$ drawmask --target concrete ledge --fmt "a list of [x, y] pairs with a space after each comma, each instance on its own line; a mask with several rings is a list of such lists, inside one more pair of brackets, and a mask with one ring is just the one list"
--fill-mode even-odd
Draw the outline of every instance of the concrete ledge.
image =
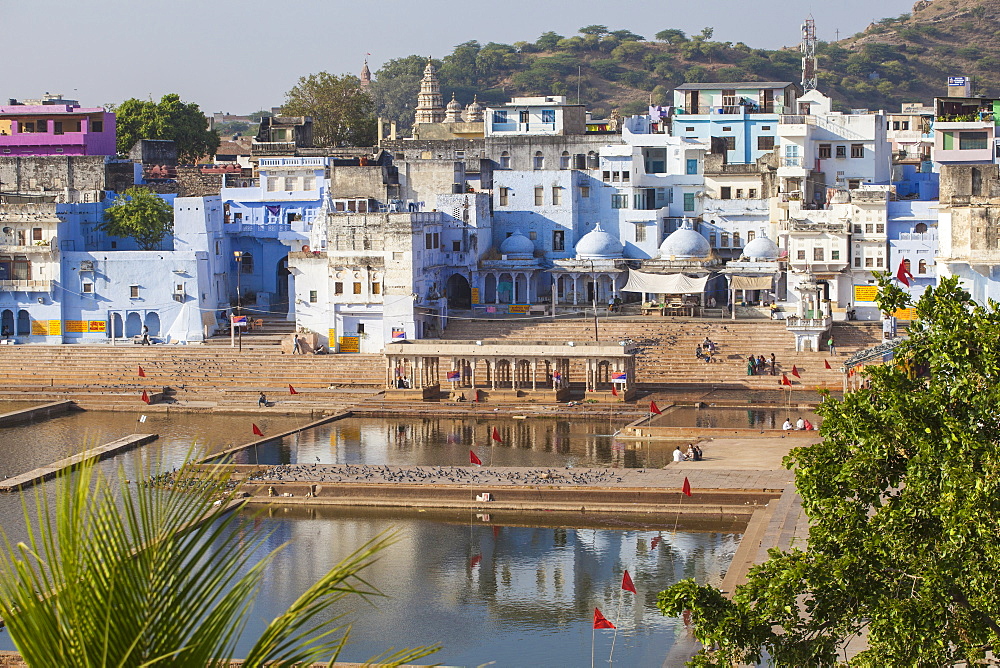
[[0, 427], [15, 425], [64, 414], [78, 408], [73, 400], [63, 400], [6, 413], [0, 415]]

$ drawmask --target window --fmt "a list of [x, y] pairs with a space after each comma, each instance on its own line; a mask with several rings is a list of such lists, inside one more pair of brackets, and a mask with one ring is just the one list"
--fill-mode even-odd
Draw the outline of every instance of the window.
[[859, 268], [861, 267], [861, 258], [857, 255], [854, 259], [854, 267]]
[[309, 293], [309, 302], [312, 303], [317, 303], [318, 301], [318, 291], [314, 290], [310, 290]]
[[720, 247], [729, 247], [729, 234], [726, 232], [722, 232], [720, 236]]
[[553, 247], [553, 251], [565, 251], [565, 232], [561, 230], [557, 230], [553, 232], [552, 243]]
[[519, 113], [519, 122], [523, 124], [529, 123], [530, 117], [530, 113], [526, 110], [520, 110]]
[[646, 225], [643, 223], [638, 223], [635, 227], [635, 243], [641, 243], [646, 241]]
[[851, 144], [851, 158], [864, 158], [864, 144]]
[[381, 282], [371, 282], [371, 292], [373, 295], [377, 295], [381, 294]]
[[617, 171], [613, 171], [612, 174], [612, 182], [619, 182], [621, 179], [621, 172]]
[[315, 189], [315, 176], [310, 175], [303, 177], [303, 185], [302, 189], [305, 191], [311, 191]]
[[615, 194], [611, 196], [611, 204], [613, 209], [624, 209], [628, 208], [628, 198], [627, 194]]
[[602, 181], [606, 182], [610, 182], [611, 180], [611, 172], [606, 170], [602, 171]]
[[959, 132], [959, 150], [979, 150], [987, 148], [988, 135], [987, 132]]
[[362, 283], [360, 282], [353, 282], [353, 294], [358, 295], [362, 294]]
[[711, 232], [709, 235], [709, 243], [711, 247], [715, 248], [716, 246], [716, 236], [715, 232]]
[[103, 120], [93, 120], [90, 124], [90, 131], [96, 133], [103, 133]]
[[731, 126], [723, 126], [722, 130], [725, 132], [727, 132], [732, 131], [732, 130]]
[[509, 188], [505, 187], [499, 187], [499, 206], [507, 206], [509, 199]]
[[698, 159], [686, 159], [686, 175], [696, 175], [698, 172]]
[[435, 249], [440, 247], [440, 236], [438, 232], [434, 232], [436, 233], [433, 233], [433, 238], [432, 240], [433, 244], [433, 248], [436, 248]]
[[138, 285], [131, 285], [129, 289], [130, 289], [130, 298], [135, 299], [139, 298], [139, 289], [140, 289]]
[[630, 171], [623, 171], [622, 174], [622, 181], [628, 183], [626, 182], [630, 182]]
[[853, 227], [853, 233], [856, 234], [861, 234], [862, 232], [862, 228], [860, 224], [854, 224]]
[[806, 253], [804, 249], [799, 249], [801, 250], [797, 250], [797, 260], [804, 260], [806, 259], [805, 254], [806, 256]]
[[847, 154], [846, 150], [846, 146], [842, 145], [838, 145], [836, 148], [836, 157], [840, 159], [846, 158]]
[[720, 199], [726, 200], [731, 199], [731, 187], [725, 186], [720, 188]]
[[868, 234], [872, 234], [873, 232], [873, 224], [868, 222], [865, 226], [865, 233]]
[[747, 240], [748, 243], [754, 240], [755, 238], [755, 232], [753, 231], [748, 231], [746, 236]]
[[836, 261], [840, 259], [840, 251], [838, 250], [831, 250], [831, 260], [832, 260]]
[[402, 252], [394, 252], [393, 251], [392, 256], [393, 261], [403, 261], [404, 257], [404, 253]]
[[511, 157], [507, 151], [502, 151], [500, 158], [500, 169], [511, 169]]
[[736, 248], [742, 247], [740, 233], [738, 232], [732, 232], [732, 241], [733, 247], [738, 247]]
[[884, 258], [880, 257], [879, 257], [877, 258], [876, 259], [876, 266], [880, 268], [884, 266]]
[[773, 136], [758, 136], [757, 141], [757, 146], [758, 150], [762, 150], [769, 151], [774, 149], [775, 139]]
[[869, 268], [873, 267], [873, 258], [871, 257], [866, 257], [865, 260], [865, 268]]
[[885, 233], [885, 225], [880, 223], [881, 224], [876, 224], [876, 233], [881, 234]]
[[42, 241], [42, 228], [36, 228], [32, 228], [32, 241]]
[[508, 122], [507, 111], [505, 110], [494, 110], [492, 113], [492, 121], [494, 125], [501, 124], [505, 124]]
[[555, 109], [543, 109], [541, 112], [541, 123], [555, 124]]
[[911, 271], [911, 263], [909, 259], [904, 259], [902, 262], [903, 268], [908, 275]]
[[425, 233], [425, 250], [433, 249], [433, 237], [432, 233]]
[[460, 252], [461, 250], [461, 241], [457, 240], [456, 240], [452, 242], [452, 252]]
[[37, 120], [36, 132], [41, 133], [46, 133], [48, 128], [48, 120]]
[[723, 138], [725, 142], [726, 150], [728, 151], [735, 150], [736, 146], [736, 138], [733, 136], [727, 136]]
[[54, 134], [60, 135], [64, 134], [63, 125], [63, 121], [54, 121], [53, 126], [53, 130]]
[[93, 294], [94, 283], [86, 282], [82, 284], [82, 292], [85, 294]]
[[590, 196], [590, 187], [588, 186], [580, 186], [580, 192], [581, 198], [589, 198]]
[[543, 196], [544, 190], [541, 186], [534, 188], [534, 206], [542, 206], [544, 202], [543, 203], [544, 194]]
[[739, 188], [737, 188], [735, 194], [735, 198], [738, 199], [743, 199], [743, 193], [744, 193], [743, 189]]
[[695, 209], [695, 193], [684, 193], [683, 198], [683, 210], [686, 212], [693, 212]]
[[763, 131], [769, 131], [771, 130], [771, 126], [762, 126], [761, 129]]
[[276, 192], [278, 189], [278, 177], [267, 177], [267, 191], [272, 192]]
[[334, 291], [335, 295], [342, 295], [343, 293], [343, 282], [338, 281], [334, 283]]
[[663, 188], [656, 188], [655, 193], [654, 208], [659, 208], [665, 206], [666, 203], [667, 189]]
[[927, 274], [927, 262], [924, 260], [920, 260], [918, 264], [918, 274]]
[[530, 230], [528, 234], [528, 238], [533, 241], [537, 239], [537, 232], [533, 230]]
[[832, 144], [820, 144], [818, 148], [818, 159], [827, 159], [831, 158], [832, 150]]
[[757, 189], [755, 188], [751, 188], [749, 189], [748, 190], [748, 198], [751, 199], [757, 199]]
[[544, 157], [541, 151], [536, 151], [534, 155], [533, 164], [533, 170], [540, 170], [544, 169]]
[[253, 256], [249, 253], [243, 252], [239, 263], [243, 274], [252, 274], [254, 271], [254, 263]]
[[563, 151], [560, 157], [560, 169], [565, 170], [570, 169], [570, 155], [568, 151]]
[[692, 126], [687, 126], [689, 127], [685, 127], [685, 131], [688, 132], [694, 132], [695, 130], [696, 129]]
[[561, 187], [557, 186], [552, 186], [552, 205], [561, 205]]
[[914, 232], [917, 233], [926, 233], [927, 231], [927, 225], [924, 223], [918, 223], [914, 228]]
[[285, 177], [284, 182], [284, 191], [289, 192], [296, 190], [296, 185], [297, 179], [294, 177]]

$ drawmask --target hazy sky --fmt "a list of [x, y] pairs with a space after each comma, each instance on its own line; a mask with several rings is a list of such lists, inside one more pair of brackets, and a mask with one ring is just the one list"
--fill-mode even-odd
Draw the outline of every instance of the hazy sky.
[[801, 21], [811, 12], [820, 39], [829, 40], [859, 32], [873, 20], [910, 11], [913, 0], [829, 0], [795, 3], [784, 0], [701, 0], [681, 3], [670, 0], [576, 0], [572, 1], [502, 0], [495, 2], [451, 0], [297, 0], [168, 0], [160, 3], [147, 0], [0, 0], [1, 48], [6, 64], [0, 77], [0, 104], [11, 98], [35, 98], [46, 92], [59, 93], [89, 106], [178, 92], [184, 100], [197, 102], [205, 112], [245, 113], [279, 104], [300, 76], [320, 71], [357, 73], [367, 52], [373, 73], [385, 60], [417, 53], [441, 58], [463, 41], [498, 42], [532, 41], [549, 29], [568, 36], [584, 25], [601, 24], [613, 29], [629, 29], [650, 39], [663, 28], [678, 28], [690, 34], [712, 25], [715, 39], [769, 49], [798, 43]]

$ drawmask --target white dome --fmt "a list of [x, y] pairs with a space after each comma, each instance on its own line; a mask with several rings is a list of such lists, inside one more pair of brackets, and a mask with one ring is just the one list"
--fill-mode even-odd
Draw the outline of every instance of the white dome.
[[456, 100], [454, 93], [453, 92], [453, 96], [450, 102], [447, 104], [446, 109], [450, 111], [454, 111], [461, 112], [463, 108], [461, 104]]
[[711, 253], [711, 246], [706, 238], [689, 227], [684, 227], [673, 232], [660, 244], [659, 255], [661, 259], [680, 258], [695, 258], [700, 259], [708, 257]]
[[509, 259], [529, 259], [533, 258], [534, 252], [534, 243], [518, 230], [500, 244], [500, 254], [508, 256]]
[[765, 236], [760, 236], [748, 242], [742, 251], [741, 255], [750, 259], [773, 260], [777, 259], [779, 255], [779, 248], [774, 242]]
[[614, 236], [604, 231], [598, 223], [594, 230], [584, 235], [575, 245], [576, 257], [580, 259], [596, 259], [619, 258], [623, 256], [624, 247]]

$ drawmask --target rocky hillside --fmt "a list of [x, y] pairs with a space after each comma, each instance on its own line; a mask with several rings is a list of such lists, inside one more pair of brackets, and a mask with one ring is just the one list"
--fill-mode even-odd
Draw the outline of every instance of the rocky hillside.
[[[617, 107], [622, 114], [639, 113], [649, 102], [668, 103], [671, 88], [685, 82], [779, 80], [800, 81], [800, 56], [797, 46], [777, 50], [757, 49], [745, 43], [714, 41], [710, 26], [693, 36], [669, 27], [647, 36], [594, 24], [569, 37], [546, 31], [534, 41], [509, 44], [467, 42], [457, 46], [451, 54], [436, 62], [447, 102], [453, 92], [460, 103], [468, 104], [476, 94], [481, 102], [500, 103], [515, 95], [559, 94], [583, 101], [600, 116]], [[978, 92], [1000, 95], [1000, 0], [918, 0], [911, 13], [880, 20], [862, 32], [836, 42], [821, 42], [818, 47], [820, 89], [833, 96], [842, 109], [858, 107], [896, 109], [901, 102], [928, 102], [942, 93], [948, 75], [972, 75]], [[376, 73], [375, 94], [379, 114], [409, 126], [426, 57], [412, 56], [389, 61]]]

